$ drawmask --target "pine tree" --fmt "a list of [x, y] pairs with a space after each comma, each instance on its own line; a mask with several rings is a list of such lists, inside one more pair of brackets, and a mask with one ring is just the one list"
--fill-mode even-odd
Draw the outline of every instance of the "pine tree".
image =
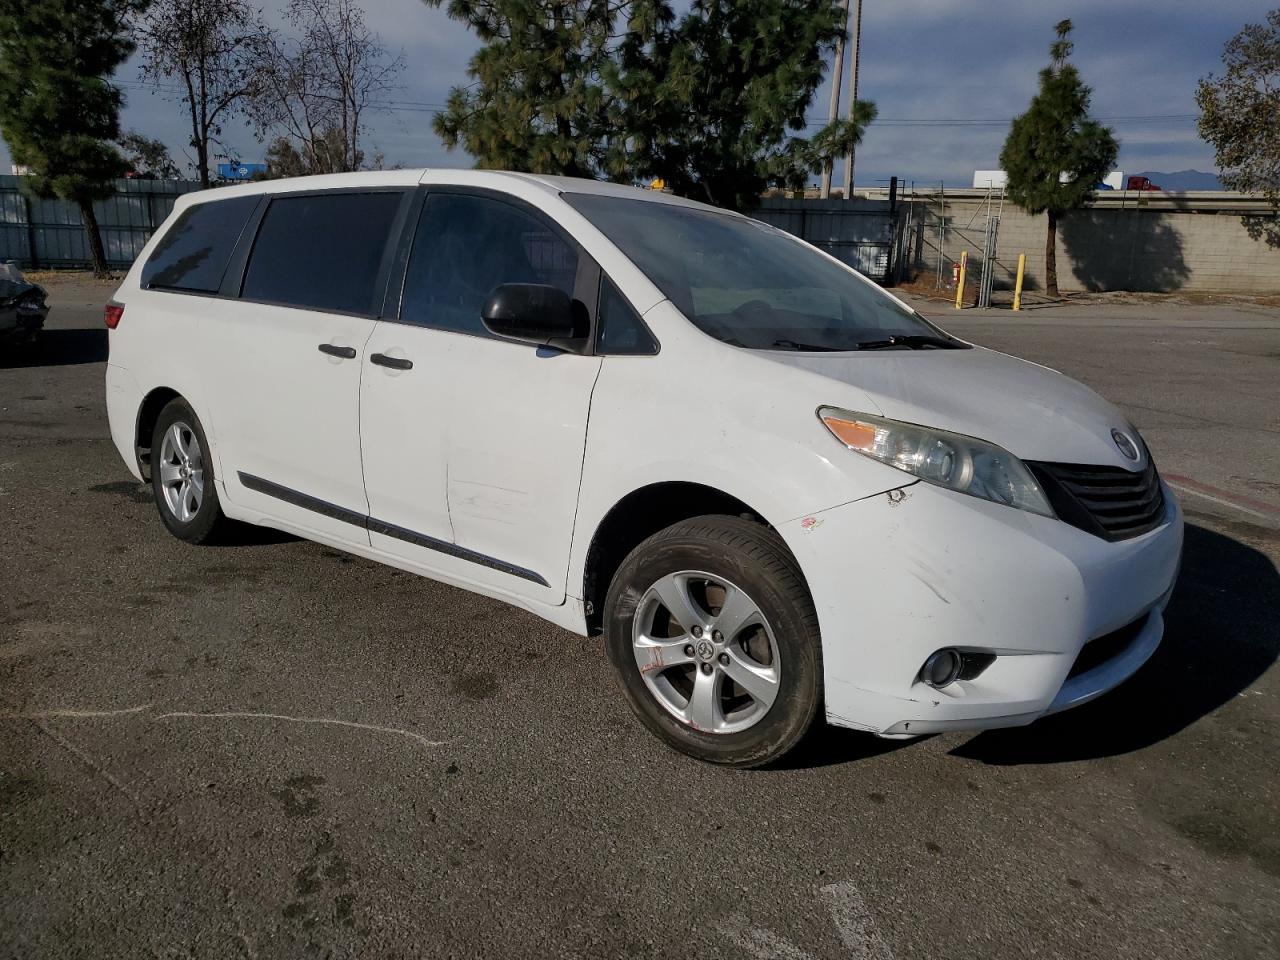
[[616, 176], [661, 177], [675, 193], [738, 209], [753, 206], [767, 185], [797, 186], [830, 153], [860, 139], [863, 128], [875, 114], [872, 104], [860, 103], [853, 123], [838, 121], [807, 141], [805, 112], [823, 78], [827, 58], [843, 28], [843, 12], [833, 0], [694, 0], [686, 14], [677, 19], [668, 0], [637, 0], [632, 4], [629, 27], [609, 71], [610, 112], [609, 171]]
[[29, 168], [28, 187], [41, 196], [54, 196], [75, 202], [80, 210], [96, 275], [107, 274], [105, 254], [92, 202], [111, 194], [111, 180], [125, 173], [126, 162], [111, 142], [119, 137], [120, 92], [107, 79], [135, 48], [129, 37], [129, 20], [146, 6], [146, 0], [0, 0], [0, 127], [15, 163]]
[[1056, 237], [1059, 218], [1067, 211], [1082, 206], [1116, 160], [1119, 145], [1109, 129], [1088, 118], [1091, 90], [1084, 84], [1077, 69], [1070, 62], [1072, 21], [1064, 20], [1056, 25], [1057, 40], [1051, 45], [1051, 64], [1039, 73], [1039, 90], [1026, 112], [1014, 120], [1000, 156], [1000, 164], [1008, 176], [1008, 196], [1031, 214], [1046, 212], [1048, 222], [1045, 261], [1045, 283], [1048, 296], [1059, 297], [1056, 266]]
[[[600, 78], [617, 6], [605, 0], [449, 0], [446, 8], [450, 17], [468, 25], [485, 45], [471, 58], [467, 72], [474, 82], [451, 89], [445, 111], [435, 117], [433, 127], [449, 149], [461, 145], [485, 168], [591, 177], [598, 173], [604, 121], [604, 94]], [[446, 0], [423, 0], [428, 6], [440, 7]]]
[[[676, 193], [736, 208], [753, 205], [767, 185], [801, 186], [808, 172], [858, 141], [875, 112], [872, 104], [860, 101], [853, 121], [838, 121], [806, 140], [804, 113], [824, 75], [827, 57], [842, 29], [843, 13], [834, 0], [698, 0], [678, 19], [669, 0], [447, 0], [448, 15], [470, 26], [484, 44], [468, 65], [472, 84], [455, 88], [433, 126], [449, 148], [464, 147], [482, 167], [634, 181], [661, 178]], [[441, 6], [446, 0], [424, 0], [429, 6]]]

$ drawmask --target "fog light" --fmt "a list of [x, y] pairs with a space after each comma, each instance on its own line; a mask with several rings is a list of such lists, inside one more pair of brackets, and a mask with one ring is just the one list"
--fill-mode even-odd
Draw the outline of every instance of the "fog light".
[[940, 689], [949, 685], [959, 677], [963, 666], [963, 658], [959, 652], [950, 648], [945, 648], [931, 654], [925, 661], [920, 674], [921, 680], [931, 687]]

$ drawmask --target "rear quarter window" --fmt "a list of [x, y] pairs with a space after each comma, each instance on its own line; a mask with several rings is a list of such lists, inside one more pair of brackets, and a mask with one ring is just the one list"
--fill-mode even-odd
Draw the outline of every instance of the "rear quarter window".
[[255, 239], [241, 293], [244, 299], [324, 311], [361, 314], [373, 313], [376, 282], [403, 191], [363, 193], [332, 193], [274, 197], [267, 209]]
[[219, 288], [230, 257], [244, 227], [259, 202], [259, 196], [243, 196], [194, 204], [183, 211], [160, 239], [143, 268], [141, 283], [143, 287], [207, 293], [215, 293]]

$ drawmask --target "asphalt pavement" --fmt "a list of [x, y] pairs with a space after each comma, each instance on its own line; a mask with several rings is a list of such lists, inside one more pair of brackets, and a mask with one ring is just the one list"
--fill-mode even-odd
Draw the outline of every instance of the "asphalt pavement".
[[0, 360], [0, 957], [390, 957], [967, 958], [1236, 958], [1280, 956], [1280, 573], [1280, 309], [1257, 306], [1095, 302], [1009, 313], [921, 307], [958, 335], [1064, 370], [1116, 401], [1142, 430], [1164, 475], [1176, 484], [1189, 521], [1183, 573], [1160, 652], [1136, 678], [1096, 703], [1022, 729], [890, 743], [841, 729], [820, 729], [783, 768], [746, 773], [710, 767], [668, 751], [627, 712], [599, 641], [573, 636], [516, 609], [284, 535], [253, 531], [231, 547], [191, 548], [163, 531], [149, 489], [133, 482], [108, 438], [103, 399], [106, 286], [64, 279], [50, 284], [53, 314], [34, 353]]

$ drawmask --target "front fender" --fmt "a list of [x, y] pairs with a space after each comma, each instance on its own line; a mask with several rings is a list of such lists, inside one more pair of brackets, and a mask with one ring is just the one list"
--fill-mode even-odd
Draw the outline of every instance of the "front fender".
[[788, 368], [709, 338], [680, 318], [686, 330], [673, 330], [669, 317], [660, 354], [650, 357], [605, 357], [593, 394], [568, 579], [570, 593], [582, 582], [590, 544], [608, 513], [629, 494], [653, 484], [684, 482], [711, 488], [743, 502], [774, 528], [806, 515], [898, 487], [911, 479], [894, 469], [848, 451], [828, 433], [815, 414], [818, 407], [829, 402], [866, 409], [869, 401], [860, 391], [804, 370]]

